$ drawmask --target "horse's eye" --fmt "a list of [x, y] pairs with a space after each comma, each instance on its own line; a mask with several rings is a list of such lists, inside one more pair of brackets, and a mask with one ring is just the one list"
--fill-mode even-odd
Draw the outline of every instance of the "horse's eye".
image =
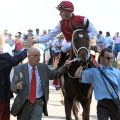
[[79, 37], [82, 38], [83, 36], [83, 34], [79, 34]]

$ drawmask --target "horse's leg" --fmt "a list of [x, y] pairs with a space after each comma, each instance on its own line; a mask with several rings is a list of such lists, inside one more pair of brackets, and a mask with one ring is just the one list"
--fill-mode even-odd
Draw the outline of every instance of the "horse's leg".
[[77, 104], [78, 101], [74, 100], [73, 103], [73, 107], [72, 108], [75, 119], [76, 120], [80, 120], [79, 115], [79, 109], [80, 109], [78, 105], [77, 106], [78, 102]]
[[83, 109], [82, 116], [83, 120], [89, 120], [90, 112], [90, 107], [92, 95], [91, 96], [91, 97], [86, 99], [86, 100], [81, 101], [81, 104]]
[[64, 98], [62, 88], [60, 90], [61, 100], [62, 101], [60, 101], [63, 106], [64, 104]]
[[61, 93], [61, 100], [62, 98], [61, 102], [64, 106], [64, 99], [65, 93], [64, 84], [64, 80], [63, 75], [60, 79], [60, 83]]
[[63, 94], [64, 104], [65, 110], [66, 120], [72, 120], [71, 117], [71, 111], [73, 103], [73, 100], [71, 100], [68, 98], [67, 97], [65, 94], [64, 84], [64, 80], [63, 75], [60, 80], [60, 82], [61, 90]]
[[69, 99], [68, 97], [64, 97], [65, 110], [66, 118], [66, 120], [72, 120], [71, 116], [71, 112], [73, 104], [73, 99]]

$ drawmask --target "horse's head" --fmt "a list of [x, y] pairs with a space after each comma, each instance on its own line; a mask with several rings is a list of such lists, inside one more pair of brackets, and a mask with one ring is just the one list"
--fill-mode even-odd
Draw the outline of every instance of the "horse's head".
[[89, 47], [89, 37], [87, 33], [84, 29], [78, 29], [74, 31], [72, 37], [72, 45], [73, 53], [72, 57], [74, 58], [75, 57], [79, 60], [81, 60], [79, 61], [83, 63], [81, 64], [86, 64], [86, 63], [90, 56], [89, 49], [88, 51]]

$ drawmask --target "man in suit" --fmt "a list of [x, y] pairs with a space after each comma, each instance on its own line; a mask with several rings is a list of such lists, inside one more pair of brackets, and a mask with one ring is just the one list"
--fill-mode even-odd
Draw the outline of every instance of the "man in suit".
[[[67, 63], [64, 64], [64, 66], [57, 70], [53, 70], [48, 68], [48, 65], [47, 65], [43, 63], [39, 63], [40, 57], [40, 51], [36, 48], [32, 48], [28, 50], [28, 63], [20, 65], [15, 68], [15, 70], [12, 82], [12, 90], [17, 93], [17, 95], [12, 107], [11, 112], [15, 117], [17, 114], [17, 120], [41, 120], [42, 118], [42, 113], [43, 111], [44, 115], [48, 116], [47, 109], [47, 103], [49, 96], [49, 80], [52, 79], [59, 77], [66, 71]], [[32, 101], [31, 99], [31, 95], [32, 95], [34, 95], [34, 100], [32, 96]], [[33, 83], [33, 75], [35, 80]], [[33, 90], [33, 86], [34, 84], [34, 88]], [[34, 91], [36, 92], [33, 92]], [[32, 91], [32, 94], [31, 93]]]
[[[27, 57], [27, 49], [24, 49], [22, 52], [12, 57], [9, 53], [1, 53], [0, 56], [0, 120], [10, 120], [10, 99], [12, 94], [10, 88], [10, 74], [12, 67], [16, 66], [17, 65], [21, 62], [22, 62], [23, 59]], [[26, 44], [27, 46], [27, 44], [23, 42], [24, 43], [23, 45], [27, 47]], [[30, 44], [30, 41], [29, 42]]]

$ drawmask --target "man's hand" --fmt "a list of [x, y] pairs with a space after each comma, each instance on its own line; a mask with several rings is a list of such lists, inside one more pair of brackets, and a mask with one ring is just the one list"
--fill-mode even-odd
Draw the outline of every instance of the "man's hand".
[[20, 82], [16, 84], [16, 89], [18, 90], [22, 90], [23, 86], [23, 82]]
[[69, 67], [71, 64], [72, 63], [68, 60], [67, 59], [64, 65], [64, 67], [70, 68]]
[[27, 40], [22, 42], [22, 44], [24, 48], [29, 49], [33, 44], [33, 38], [31, 37], [30, 36]]

